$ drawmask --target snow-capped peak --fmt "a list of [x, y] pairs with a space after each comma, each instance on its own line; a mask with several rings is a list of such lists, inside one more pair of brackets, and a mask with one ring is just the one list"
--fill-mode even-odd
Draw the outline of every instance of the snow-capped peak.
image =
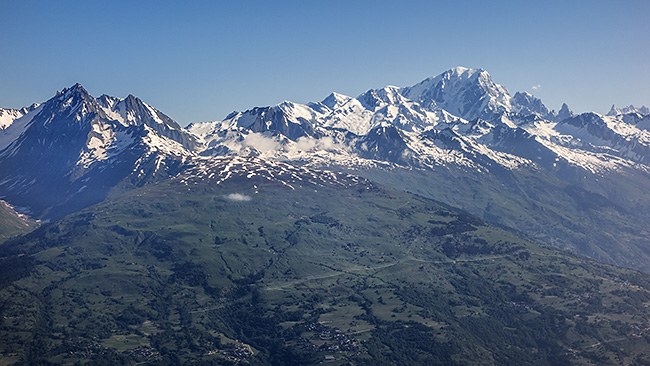
[[292, 119], [312, 120], [320, 114], [315, 111], [307, 105], [295, 103], [289, 101], [285, 101], [278, 105], [273, 107], [276, 111], [281, 111], [287, 115], [294, 122], [298, 122]]
[[3, 150], [12, 144], [24, 133], [31, 124], [34, 117], [39, 114], [43, 107], [43, 103], [37, 107], [26, 114], [19, 117], [12, 121], [12, 123], [3, 130], [0, 130], [0, 152], [4, 154]]
[[411, 100], [419, 103], [430, 110], [441, 108], [454, 115], [467, 119], [479, 118], [486, 119], [491, 119], [510, 110], [511, 109], [510, 96], [506, 88], [495, 83], [489, 73], [482, 69], [475, 69], [463, 67], [455, 67], [435, 77], [430, 77], [415, 85], [401, 89], [402, 95]]
[[352, 98], [348, 96], [334, 92], [333, 92], [320, 103], [326, 106], [332, 110], [336, 109], [340, 107], [346, 103]]
[[395, 105], [403, 103], [407, 100], [399, 93], [400, 88], [393, 86], [388, 86], [380, 89], [371, 89], [356, 98], [367, 109], [371, 111], [376, 111], [388, 105]]
[[21, 110], [13, 109], [6, 109], [0, 108], [0, 130], [2, 130], [6, 128], [10, 125], [17, 119], [21, 117], [25, 114]]
[[35, 110], [41, 104], [35, 103], [28, 107], [24, 107], [20, 109], [10, 109], [0, 108], [0, 130], [8, 128], [14, 121]]
[[529, 115], [527, 114], [536, 114], [543, 118], [547, 118], [551, 117], [551, 113], [541, 100], [533, 95], [527, 92], [517, 92], [511, 99], [511, 103], [513, 112]]
[[45, 109], [46, 113], [50, 113], [52, 117], [43, 122], [47, 124], [54, 120], [58, 120], [57, 116], [64, 116], [68, 117], [73, 116], [77, 122], [88, 121], [89, 114], [98, 112], [98, 106], [94, 98], [85, 90], [81, 84], [77, 83], [71, 87], [65, 89], [49, 100], [45, 104]]

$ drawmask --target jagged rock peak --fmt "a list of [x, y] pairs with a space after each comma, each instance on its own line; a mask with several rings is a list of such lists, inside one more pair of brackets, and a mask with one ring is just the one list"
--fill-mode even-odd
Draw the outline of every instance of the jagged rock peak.
[[57, 124], [69, 124], [71, 120], [67, 119], [72, 116], [74, 121], [84, 124], [93, 119], [95, 115], [103, 113], [100, 106], [97, 102], [83, 87], [79, 82], [72, 86], [64, 89], [51, 98], [43, 104], [43, 112], [51, 116], [43, 121], [44, 124], [48, 124], [51, 122]]
[[618, 108], [613, 104], [610, 110], [607, 114], [609, 116], [614, 116], [620, 114], [636, 113], [643, 114], [650, 114], [650, 110], [647, 106], [642, 106], [638, 108], [633, 105], [630, 105], [622, 108]]
[[81, 84], [77, 82], [72, 86], [68, 88], [63, 89], [60, 94], [62, 95], [69, 96], [76, 94], [79, 94], [85, 96], [89, 96], [89, 94], [86, 90]]
[[574, 117], [575, 114], [573, 112], [568, 106], [566, 103], [563, 103], [561, 108], [557, 114], [556, 120], [558, 121], [562, 121], [566, 119]]
[[550, 113], [548, 109], [543, 103], [540, 99], [531, 94], [527, 92], [516, 92], [511, 101], [517, 112], [524, 114], [530, 114], [535, 113], [542, 117], [546, 117], [550, 115]]

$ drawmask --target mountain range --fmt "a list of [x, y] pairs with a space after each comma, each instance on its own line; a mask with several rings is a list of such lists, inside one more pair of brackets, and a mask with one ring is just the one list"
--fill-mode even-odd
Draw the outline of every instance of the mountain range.
[[606, 116], [593, 113], [574, 114], [565, 103], [559, 111], [550, 110], [537, 98], [523, 91], [511, 95], [506, 88], [494, 82], [486, 70], [458, 67], [409, 87], [374, 88], [355, 97], [333, 93], [320, 102], [301, 104], [289, 102], [229, 114], [223, 121], [191, 124], [185, 128], [139, 98], [91, 97], [79, 83], [62, 91], [48, 101], [18, 110], [0, 110], [3, 128], [0, 132], [0, 197], [22, 212], [41, 220], [54, 220], [105, 199], [110, 193], [176, 175], [215, 156], [251, 156], [303, 166], [347, 172], [450, 204], [497, 224], [514, 228], [532, 239], [618, 265], [650, 271], [650, 192], [650, 116], [646, 107], [613, 108]]

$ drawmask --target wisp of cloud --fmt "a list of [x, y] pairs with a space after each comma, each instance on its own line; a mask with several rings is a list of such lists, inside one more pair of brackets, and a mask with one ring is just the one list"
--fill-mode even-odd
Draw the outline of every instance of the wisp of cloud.
[[251, 197], [247, 195], [238, 193], [230, 193], [232, 194], [225, 195], [224, 198], [231, 201], [240, 201], [238, 202], [246, 201], [250, 201], [251, 199]]

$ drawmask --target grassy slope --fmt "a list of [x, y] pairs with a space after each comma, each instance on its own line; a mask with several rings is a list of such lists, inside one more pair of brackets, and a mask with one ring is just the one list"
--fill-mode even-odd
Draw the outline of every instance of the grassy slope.
[[[362, 184], [348, 189], [307, 185], [293, 189], [273, 183], [249, 188], [247, 182], [234, 179], [222, 184], [185, 185], [172, 181], [137, 189], [1, 245], [0, 274], [0, 363], [19, 361], [34, 365], [44, 361], [67, 364], [87, 360], [117, 364], [169, 364], [188, 363], [226, 364], [243, 360], [253, 364], [316, 364], [327, 355], [336, 358], [330, 364], [503, 364], [626, 363], [643, 360], [649, 363], [650, 283], [646, 275], [599, 264], [551, 249], [540, 248], [505, 231], [417, 196]], [[227, 198], [230, 193], [246, 194], [251, 200], [237, 202]]]
[[5, 201], [0, 200], [0, 242], [1, 242], [13, 236], [17, 235], [24, 234], [34, 229], [38, 225], [35, 221], [28, 218], [17, 213], [11, 206], [7, 205]]
[[533, 174], [525, 171], [503, 172], [500, 179], [487, 173], [480, 180], [475, 173], [443, 168], [433, 171], [397, 169], [393, 171], [371, 170], [359, 171], [355, 173], [380, 183], [435, 199], [463, 209], [492, 223], [513, 228], [537, 242], [572, 251], [605, 262], [650, 273], [650, 248], [647, 241], [650, 236], [647, 207], [629, 207], [621, 200], [613, 202], [600, 195], [591, 193], [539, 172]]

